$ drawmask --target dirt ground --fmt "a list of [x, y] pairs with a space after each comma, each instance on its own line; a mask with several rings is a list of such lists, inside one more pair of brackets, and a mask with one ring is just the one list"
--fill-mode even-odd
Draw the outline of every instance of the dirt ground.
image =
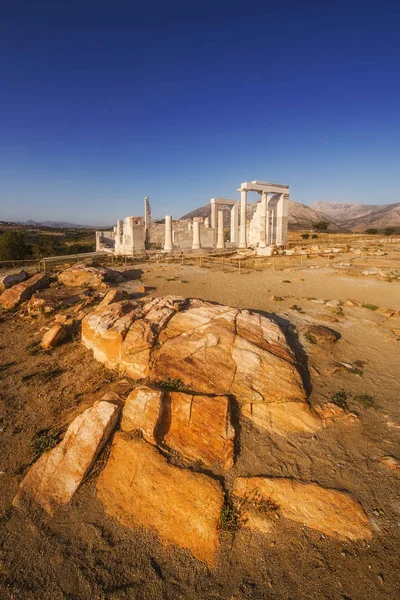
[[[112, 388], [127, 393], [134, 385], [102, 367], [79, 342], [79, 337], [45, 354], [32, 343], [39, 340], [51, 318], [25, 319], [16, 314], [3, 316], [0, 328], [0, 598], [20, 600], [93, 600], [262, 599], [297, 600], [393, 600], [400, 597], [400, 472], [383, 465], [379, 459], [390, 454], [400, 460], [400, 337], [392, 330], [400, 330], [400, 318], [359, 306], [328, 307], [320, 300], [353, 300], [383, 308], [400, 309], [400, 283], [356, 277], [332, 268], [255, 272], [247, 274], [229, 273], [198, 267], [147, 264], [138, 266], [142, 281], [152, 295], [179, 294], [266, 313], [279, 322], [300, 359], [311, 405], [328, 400], [340, 389], [348, 394], [348, 409], [359, 417], [353, 425], [338, 423], [315, 434], [269, 435], [259, 432], [244, 419], [240, 424], [240, 453], [227, 481], [238, 475], [260, 475], [289, 477], [349, 492], [365, 508], [375, 533], [369, 542], [341, 542], [283, 518], [277, 520], [270, 534], [258, 534], [244, 528], [232, 533], [222, 532], [215, 568], [211, 570], [187, 551], [161, 544], [155, 532], [123, 527], [105, 513], [96, 495], [95, 482], [105, 456], [103, 455], [68, 507], [58, 510], [51, 520], [38, 515], [33, 520], [10, 506], [19, 484], [34, 458], [32, 440], [42, 429], [66, 427], [74, 417]], [[337, 331], [341, 338], [332, 346], [313, 345], [301, 333], [309, 323], [326, 325]], [[346, 369], [334, 370], [331, 364], [341, 362], [360, 365], [356, 373]], [[366, 407], [355, 398], [363, 393], [371, 396], [374, 406]]]

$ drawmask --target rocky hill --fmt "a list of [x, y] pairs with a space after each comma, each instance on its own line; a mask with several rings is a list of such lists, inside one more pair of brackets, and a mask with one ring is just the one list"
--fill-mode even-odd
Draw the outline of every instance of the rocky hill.
[[[336, 224], [332, 218], [317, 211], [306, 205], [290, 200], [289, 203], [289, 229], [295, 230], [298, 229], [311, 229], [313, 224], [314, 223], [322, 220], [329, 221], [330, 224], [329, 229], [332, 231], [339, 230], [343, 228], [342, 226]], [[195, 217], [210, 217], [211, 213], [211, 208], [209, 203], [184, 215], [181, 219], [192, 219]], [[247, 209], [247, 216], [249, 220], [252, 217], [256, 209], [257, 202], [249, 203]], [[230, 210], [226, 208], [224, 211], [224, 223], [226, 227], [230, 227]]]
[[356, 231], [363, 231], [369, 228], [383, 229], [387, 227], [391, 227], [400, 228], [400, 203], [381, 205], [374, 205], [317, 201], [311, 205], [311, 209], [317, 212], [327, 218], [332, 220], [341, 226]]

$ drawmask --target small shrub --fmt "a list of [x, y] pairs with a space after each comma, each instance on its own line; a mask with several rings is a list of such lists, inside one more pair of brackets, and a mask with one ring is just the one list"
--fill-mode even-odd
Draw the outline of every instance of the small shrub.
[[264, 498], [259, 492], [256, 488], [251, 494], [246, 497], [244, 501], [244, 505], [267, 517], [275, 516], [279, 510], [279, 505], [270, 498]]
[[32, 356], [37, 354], [41, 349], [40, 342], [36, 341], [35, 341], [31, 343], [26, 347], [27, 354], [32, 355]]
[[309, 234], [305, 233], [301, 235], [302, 239], [306, 240], [309, 239], [310, 235], [309, 237]]
[[367, 394], [360, 394], [362, 395], [358, 395], [354, 396], [354, 400], [360, 403], [366, 408], [375, 408], [375, 403], [373, 397]]
[[318, 238], [318, 234], [314, 234], [310, 237], [312, 237], [312, 239], [317, 239]]
[[317, 344], [317, 341], [315, 337], [308, 331], [306, 332], [305, 332], [304, 336], [307, 341], [312, 344]]
[[345, 410], [347, 409], [347, 405], [348, 395], [346, 391], [342, 390], [335, 392], [331, 397], [331, 402], [335, 404], [341, 408]]
[[301, 308], [300, 306], [299, 308], [299, 306], [295, 304], [290, 307], [290, 309], [301, 313], [302, 312], [303, 312]]
[[181, 379], [177, 378], [175, 379], [171, 378], [168, 378], [154, 382], [159, 387], [170, 390], [177, 391], [187, 391], [189, 388]]
[[323, 231], [327, 231], [329, 226], [329, 222], [323, 221], [318, 221], [320, 222], [316, 222], [312, 225], [314, 229], [321, 232]]
[[358, 375], [362, 377], [364, 373], [363, 370], [357, 367], [345, 367], [345, 368], [348, 373]]
[[280, 302], [284, 300], [284, 298], [278, 296], [274, 296], [273, 299], [275, 301]]
[[363, 307], [373, 311], [375, 311], [380, 307], [375, 305], [367, 303], [363, 303], [362, 306]]
[[218, 525], [218, 529], [231, 532], [239, 530], [243, 522], [242, 515], [241, 504], [235, 504], [232, 500], [226, 499], [221, 511]]
[[379, 233], [378, 229], [372, 228], [370, 228], [366, 230], [365, 231], [366, 234], [374, 235]]
[[39, 458], [43, 453], [50, 449], [55, 447], [59, 443], [60, 439], [61, 433], [60, 429], [56, 428], [52, 428], [47, 430], [43, 430], [39, 432], [34, 436], [32, 440], [31, 445], [32, 450], [35, 455], [35, 458]]

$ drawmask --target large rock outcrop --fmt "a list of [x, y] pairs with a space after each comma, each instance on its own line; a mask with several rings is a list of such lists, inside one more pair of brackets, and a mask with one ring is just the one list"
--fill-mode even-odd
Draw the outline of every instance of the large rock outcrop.
[[121, 426], [122, 430], [129, 432], [140, 430], [148, 442], [176, 450], [189, 460], [199, 460], [209, 465], [222, 464], [224, 468], [233, 467], [235, 431], [231, 422], [229, 397], [225, 396], [217, 396], [195, 395], [183, 392], [161, 390], [147, 386], [140, 386], [133, 391], [127, 399], [123, 411]]
[[58, 274], [58, 280], [66, 286], [76, 287], [82, 287], [86, 286], [94, 288], [110, 283], [119, 283], [124, 281], [124, 279], [120, 272], [99, 266], [91, 266], [84, 263], [78, 263]]
[[135, 378], [149, 377], [155, 383], [161, 380], [181, 380], [188, 389], [197, 393], [221, 395], [233, 394], [241, 404], [264, 402], [272, 403], [281, 402], [304, 401], [306, 396], [295, 358], [280, 327], [267, 317], [246, 311], [196, 300], [187, 300], [177, 297], [164, 297], [145, 304], [123, 302], [111, 304], [103, 309], [98, 309], [85, 318], [82, 325], [82, 340], [86, 347], [92, 349], [95, 357], [109, 367], [117, 369]]
[[[234, 495], [247, 501], [247, 511], [252, 512], [257, 506], [262, 507], [262, 502], [272, 502], [283, 516], [326, 534], [337, 538], [354, 540], [371, 538], [372, 532], [368, 518], [361, 506], [348, 494], [332, 489], [327, 489], [313, 483], [307, 483], [281, 478], [255, 477], [240, 477], [235, 480], [233, 490]], [[257, 502], [252, 504], [251, 499], [257, 497]]]
[[223, 493], [219, 483], [207, 476], [171, 465], [158, 451], [155, 447], [139, 439], [129, 439], [122, 433], [116, 433], [108, 461], [97, 482], [97, 495], [104, 505], [106, 512], [124, 525], [130, 527], [141, 526], [154, 529], [165, 544], [175, 544], [190, 551], [197, 559], [203, 560], [212, 567], [219, 542], [219, 535], [217, 529], [218, 521], [223, 503]]
[[29, 299], [35, 291], [49, 285], [49, 277], [44, 273], [38, 273], [21, 283], [17, 284], [2, 292], [0, 296], [0, 308], [10, 310], [15, 308], [24, 301]]
[[32, 503], [37, 504], [51, 514], [56, 506], [68, 503], [84, 478], [91, 468], [115, 427], [120, 409], [117, 405], [101, 400], [85, 411], [74, 420], [69, 427], [61, 443], [41, 456], [31, 468], [21, 483], [18, 493], [14, 499], [13, 504], [22, 508], [29, 508]]

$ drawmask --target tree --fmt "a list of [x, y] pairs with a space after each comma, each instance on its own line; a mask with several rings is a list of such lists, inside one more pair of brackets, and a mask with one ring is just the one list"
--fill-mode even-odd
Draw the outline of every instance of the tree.
[[14, 231], [8, 231], [0, 236], [0, 260], [6, 261], [13, 260], [23, 260], [30, 256], [30, 247], [25, 242], [24, 236], [22, 232]]
[[366, 234], [370, 234], [373, 235], [378, 234], [378, 229], [374, 228], [370, 228], [365, 231]]
[[318, 231], [322, 232], [323, 231], [327, 231], [329, 226], [329, 222], [323, 221], [318, 221], [320, 222], [316, 222], [312, 225], [315, 230]]
[[383, 231], [384, 234], [388, 236], [393, 235], [395, 232], [395, 228], [393, 227], [386, 227]]

